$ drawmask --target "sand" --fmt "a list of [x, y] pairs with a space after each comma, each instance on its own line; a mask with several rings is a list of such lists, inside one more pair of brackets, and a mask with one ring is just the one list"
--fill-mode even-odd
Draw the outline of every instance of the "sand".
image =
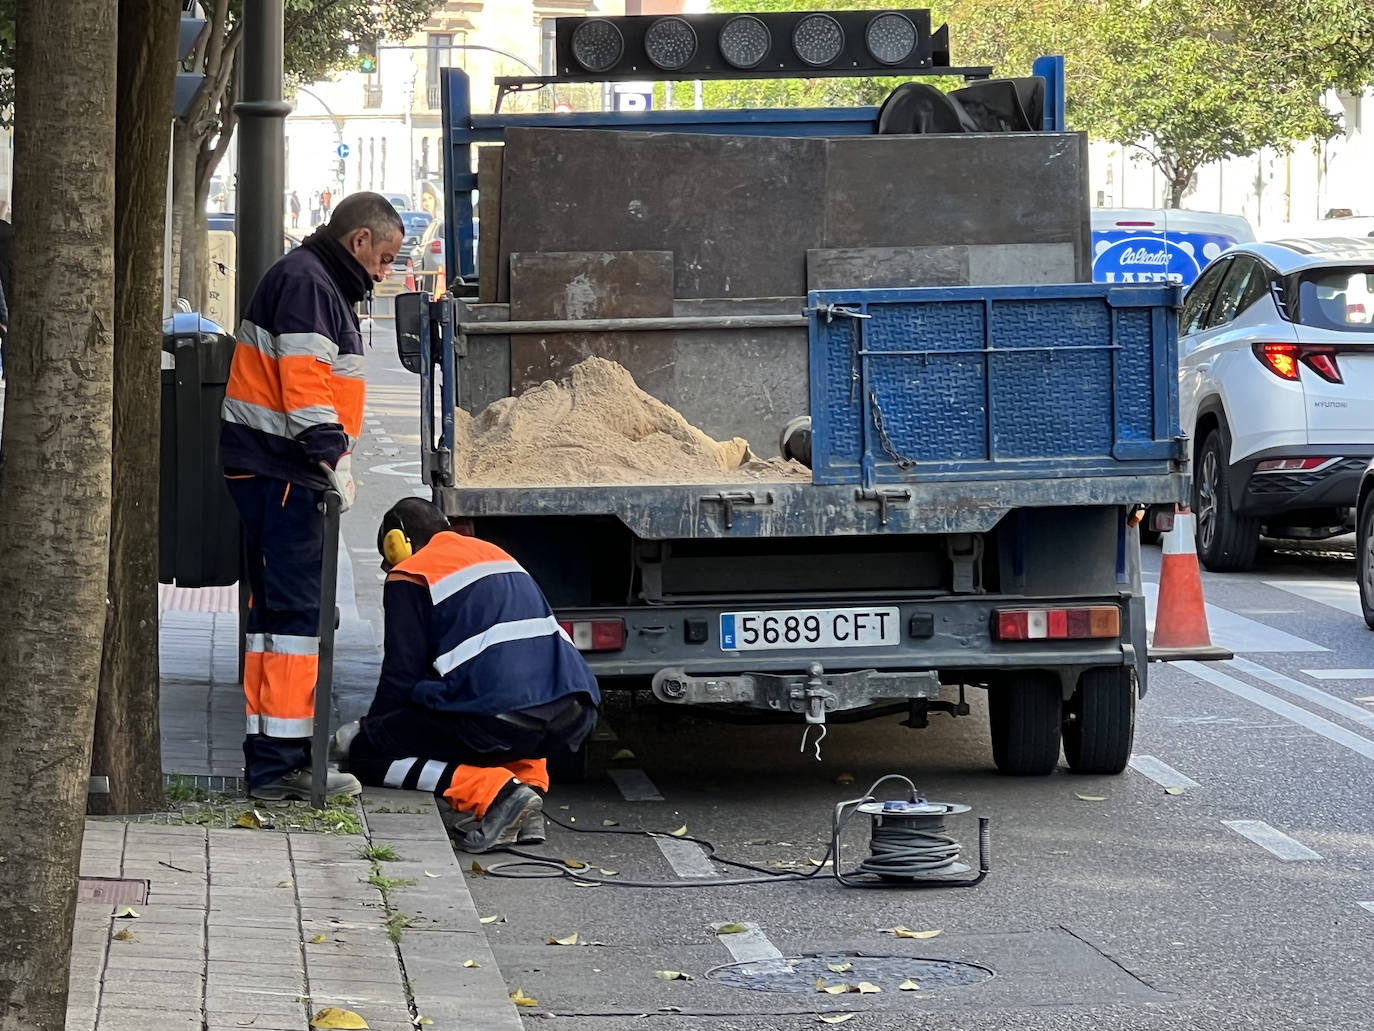
[[567, 377], [557, 382], [547, 381], [517, 397], [498, 400], [476, 416], [457, 411], [457, 477], [460, 485], [489, 486], [669, 483], [717, 483], [811, 479], [811, 471], [796, 462], [760, 459], [741, 437], [718, 442], [689, 423], [678, 411], [639, 389], [627, 369], [612, 361], [592, 356], [571, 369]]

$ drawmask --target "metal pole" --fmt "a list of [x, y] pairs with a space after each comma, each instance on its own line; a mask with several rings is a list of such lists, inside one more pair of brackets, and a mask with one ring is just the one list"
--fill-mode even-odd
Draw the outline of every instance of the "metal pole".
[[500, 335], [543, 334], [567, 332], [598, 333], [602, 332], [720, 330], [806, 328], [810, 322], [805, 315], [773, 314], [769, 315], [641, 317], [474, 322], [468, 321], [457, 323], [455, 330], [466, 335]]
[[314, 700], [314, 715], [311, 766], [312, 771], [311, 804], [315, 809], [324, 809], [326, 805], [326, 784], [329, 766], [328, 755], [331, 722], [337, 581], [337, 555], [339, 543], [341, 496], [336, 490], [328, 489], [323, 494], [320, 504], [324, 519], [319, 626], [318, 672]]
[[283, 99], [284, 47], [283, 0], [245, 0], [243, 8], [243, 37], [241, 49], [242, 89], [235, 111], [239, 119], [239, 196], [244, 201], [238, 213], [237, 293], [244, 311], [264, 273], [283, 255], [285, 164], [284, 120], [292, 108]]

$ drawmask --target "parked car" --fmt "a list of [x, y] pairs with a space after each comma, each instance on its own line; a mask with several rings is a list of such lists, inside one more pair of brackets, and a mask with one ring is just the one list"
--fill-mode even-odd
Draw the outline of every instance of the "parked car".
[[1173, 280], [1186, 287], [1192, 284], [1211, 260], [1230, 247], [1255, 240], [1255, 234], [1247, 220], [1240, 216], [1172, 209], [1120, 209], [1100, 208], [1092, 210], [1093, 278], [1095, 282], [1153, 282]]
[[395, 207], [398, 212], [408, 211], [414, 207], [412, 200], [408, 195], [397, 193], [383, 193], [383, 196]]
[[1185, 296], [1180, 317], [1179, 346], [1181, 426], [1193, 433], [1193, 495], [1199, 558], [1211, 571], [1242, 570], [1252, 565], [1260, 535], [1316, 539], [1345, 532], [1353, 526], [1362, 475], [1374, 452], [1374, 241], [1366, 238], [1272, 241], [1231, 248], [1210, 265]]
[[433, 216], [426, 212], [414, 211], [401, 211], [400, 215], [404, 226], [404, 236], [402, 244], [392, 265], [394, 272], [405, 273], [409, 271], [409, 258], [414, 248], [418, 246], [426, 228], [433, 220]]

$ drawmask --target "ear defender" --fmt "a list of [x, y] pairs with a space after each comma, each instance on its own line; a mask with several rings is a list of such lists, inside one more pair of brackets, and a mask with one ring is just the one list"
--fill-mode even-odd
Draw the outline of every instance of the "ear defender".
[[393, 567], [403, 562], [411, 557], [413, 553], [412, 545], [410, 540], [401, 529], [391, 529], [385, 535], [383, 541], [383, 555], [388, 564]]

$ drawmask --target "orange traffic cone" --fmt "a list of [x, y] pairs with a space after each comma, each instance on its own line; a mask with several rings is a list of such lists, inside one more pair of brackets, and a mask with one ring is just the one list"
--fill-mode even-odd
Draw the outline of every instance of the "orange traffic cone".
[[1230, 659], [1234, 653], [1212, 645], [1207, 620], [1196, 548], [1194, 517], [1185, 506], [1177, 508], [1172, 529], [1163, 534], [1158, 598], [1153, 639], [1149, 652], [1152, 661]]

